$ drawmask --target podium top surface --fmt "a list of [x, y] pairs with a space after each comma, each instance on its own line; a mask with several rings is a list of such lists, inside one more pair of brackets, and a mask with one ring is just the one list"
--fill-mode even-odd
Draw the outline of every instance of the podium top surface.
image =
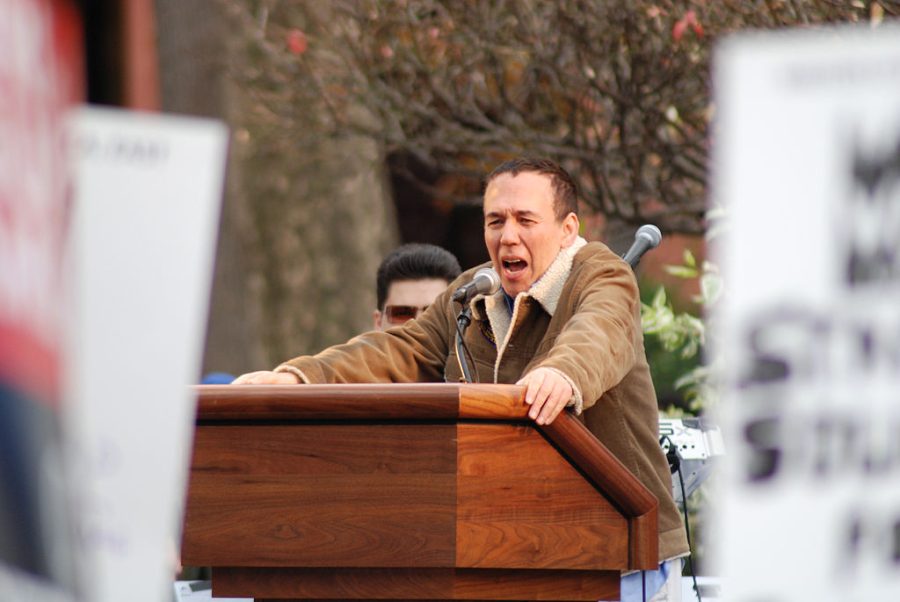
[[524, 402], [524, 387], [515, 385], [426, 383], [409, 384], [274, 385], [198, 385], [194, 387], [198, 395], [198, 420], [387, 420], [393, 419], [414, 420], [448, 420], [474, 418], [487, 419], [526, 419], [529, 407]]

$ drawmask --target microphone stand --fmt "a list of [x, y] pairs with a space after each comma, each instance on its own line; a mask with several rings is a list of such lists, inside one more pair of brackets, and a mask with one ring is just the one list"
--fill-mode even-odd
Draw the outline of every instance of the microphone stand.
[[456, 353], [460, 369], [467, 383], [473, 382], [470, 370], [466, 358], [468, 351], [463, 340], [463, 335], [465, 331], [471, 323], [471, 309], [466, 303], [463, 307], [456, 319], [457, 323], [455, 342]]
[[458, 288], [453, 294], [451, 298], [453, 302], [459, 303], [460, 311], [456, 319], [456, 326], [455, 347], [460, 370], [466, 383], [478, 382], [478, 376], [476, 367], [474, 381], [467, 359], [474, 365], [475, 361], [464, 340], [464, 333], [472, 321], [470, 301], [479, 294], [494, 294], [500, 287], [500, 279], [495, 270], [491, 268], [483, 267], [476, 272], [472, 281]]

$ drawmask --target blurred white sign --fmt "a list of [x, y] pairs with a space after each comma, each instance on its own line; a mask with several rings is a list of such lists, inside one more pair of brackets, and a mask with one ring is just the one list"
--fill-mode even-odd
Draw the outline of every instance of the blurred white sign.
[[718, 47], [714, 73], [718, 117], [713, 164], [713, 189], [726, 211], [729, 229], [718, 250], [726, 291], [720, 311], [717, 354], [725, 369], [725, 398], [720, 419], [729, 451], [725, 462], [718, 523], [711, 530], [729, 600], [743, 602], [900, 600], [900, 28], [884, 25], [737, 36]]
[[94, 572], [87, 582], [87, 599], [98, 602], [167, 602], [171, 600], [195, 406], [187, 387], [199, 379], [227, 144], [227, 131], [221, 123], [205, 120], [86, 108], [74, 115], [73, 128], [76, 181], [71, 265], [75, 296], [70, 346], [71, 420], [76, 446], [73, 454], [82, 488], [80, 537]]

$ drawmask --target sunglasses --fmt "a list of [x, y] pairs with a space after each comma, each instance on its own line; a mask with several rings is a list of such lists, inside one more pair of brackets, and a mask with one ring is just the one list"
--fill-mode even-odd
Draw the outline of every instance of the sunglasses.
[[405, 305], [385, 305], [383, 314], [387, 321], [394, 325], [402, 324], [410, 320], [418, 317], [428, 306], [421, 307]]

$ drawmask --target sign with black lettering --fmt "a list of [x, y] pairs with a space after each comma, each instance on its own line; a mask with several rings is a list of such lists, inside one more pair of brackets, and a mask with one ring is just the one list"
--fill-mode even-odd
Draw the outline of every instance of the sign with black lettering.
[[728, 447], [714, 545], [731, 601], [858, 601], [900, 599], [900, 28], [885, 25], [738, 36], [718, 47], [714, 74], [719, 118], [714, 162], [714, 188], [731, 225], [717, 249], [727, 291], [718, 313], [717, 356], [724, 368], [721, 423]]

